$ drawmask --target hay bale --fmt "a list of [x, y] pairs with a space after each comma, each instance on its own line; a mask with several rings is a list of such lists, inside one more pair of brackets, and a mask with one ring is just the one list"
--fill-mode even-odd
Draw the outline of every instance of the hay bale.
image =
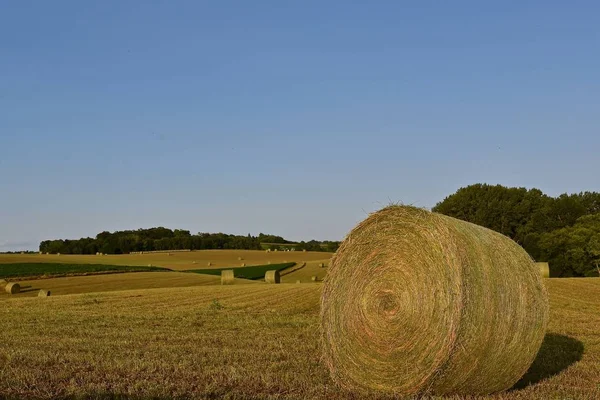
[[234, 275], [234, 271], [232, 270], [222, 270], [221, 275], [221, 284], [224, 285], [229, 285], [234, 284], [235, 280]]
[[279, 284], [280, 282], [280, 275], [279, 271], [275, 270], [271, 270], [266, 272], [265, 277], [265, 281], [266, 283]]
[[209, 262], [207, 264], [209, 267], [213, 265], [211, 264], [213, 263]]
[[242, 262], [241, 267], [246, 267], [246, 265], [247, 264], [243, 263]]
[[197, 261], [192, 261], [192, 264], [197, 264]]
[[148, 264], [148, 267], [152, 267], [152, 264]]
[[311, 281], [314, 282], [318, 282], [318, 277], [316, 276], [311, 276]]
[[300, 280], [296, 280], [296, 284], [300, 284], [302, 282]]
[[320, 263], [319, 265], [321, 268], [325, 268], [325, 264], [324, 263]]
[[238, 257], [238, 261], [242, 261], [244, 259], [242, 257]]
[[550, 276], [549, 262], [537, 262], [536, 264], [538, 267], [540, 274], [542, 278], [549, 278]]
[[331, 261], [321, 297], [321, 326], [325, 361], [335, 382], [348, 389], [397, 395], [482, 395], [511, 388], [529, 368], [539, 349], [545, 334], [548, 317], [548, 297], [538, 270], [528, 254], [516, 243], [500, 234], [476, 225], [413, 207], [391, 206], [369, 216], [350, 232]]
[[20, 286], [18, 283], [12, 282], [13, 283], [8, 283], [5, 287], [5, 289], [6, 293], [11, 294], [16, 294], [20, 292]]
[[51, 291], [42, 289], [38, 292], [38, 297], [47, 297], [51, 296]]

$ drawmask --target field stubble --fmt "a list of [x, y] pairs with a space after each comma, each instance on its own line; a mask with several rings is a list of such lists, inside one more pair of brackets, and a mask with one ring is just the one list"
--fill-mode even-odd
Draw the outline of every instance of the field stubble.
[[[84, 398], [316, 398], [329, 399], [358, 397], [333, 385], [321, 358], [318, 322], [320, 285], [256, 285], [211, 286], [188, 288], [143, 290], [51, 297], [0, 300], [0, 318], [6, 322], [0, 332], [0, 397], [31, 398], [79, 397]], [[551, 316], [549, 332], [533, 367], [516, 389], [485, 398], [504, 399], [600, 399], [600, 279], [547, 279], [550, 294]]]

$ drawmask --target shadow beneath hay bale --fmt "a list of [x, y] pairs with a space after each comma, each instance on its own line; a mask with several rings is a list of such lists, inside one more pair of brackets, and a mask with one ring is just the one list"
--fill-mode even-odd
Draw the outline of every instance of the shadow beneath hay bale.
[[568, 336], [564, 335], [550, 333], [545, 336], [539, 352], [527, 373], [515, 384], [511, 390], [518, 390], [537, 383], [543, 380], [551, 377], [559, 373], [571, 365], [581, 360], [584, 350], [584, 344], [578, 340]]
[[33, 292], [41, 290], [38, 288], [34, 288], [31, 286], [22, 286], [20, 292], [21, 293]]

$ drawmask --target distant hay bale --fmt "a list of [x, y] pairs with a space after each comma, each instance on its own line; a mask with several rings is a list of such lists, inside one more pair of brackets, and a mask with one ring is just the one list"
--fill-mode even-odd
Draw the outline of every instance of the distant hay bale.
[[19, 293], [21, 288], [19, 284], [14, 282], [10, 283], [8, 283], [5, 287], [5, 289], [6, 293], [11, 294], [15, 294]]
[[279, 284], [280, 282], [280, 275], [279, 271], [275, 270], [271, 270], [266, 272], [265, 277], [265, 281], [266, 283]]
[[538, 269], [527, 253], [517, 244], [503, 235], [479, 226], [425, 210], [406, 206], [391, 206], [371, 215], [350, 232], [331, 261], [322, 292], [320, 321], [325, 363], [329, 368], [333, 381], [350, 390], [399, 396], [485, 395], [511, 388], [529, 368], [537, 354], [545, 334], [548, 318], [548, 297]]
[[542, 277], [543, 278], [549, 278], [550, 276], [549, 262], [537, 262], [536, 265], [538, 266], [540, 274]]
[[324, 263], [320, 263], [319, 265], [321, 268], [325, 268], [325, 264]]
[[302, 282], [300, 280], [296, 280], [296, 284], [300, 284]]
[[268, 264], [270, 265], [271, 263], [270, 259], [267, 263]]
[[235, 280], [234, 275], [234, 271], [232, 270], [222, 270], [221, 273], [221, 284], [224, 285], [229, 285], [234, 284]]
[[38, 292], [38, 297], [47, 297], [51, 296], [51, 291], [42, 289]]
[[192, 264], [197, 264], [197, 261], [192, 261]]
[[242, 267], [246, 267], [246, 263], [242, 263], [241, 266]]
[[213, 265], [211, 264], [213, 263], [209, 262], [207, 264], [209, 267]]
[[305, 252], [308, 250], [304, 249], [301, 251]]
[[269, 249], [266, 249], [267, 254], [268, 253], [272, 251], [268, 248]]
[[148, 264], [148, 267], [152, 267], [152, 264]]
[[238, 257], [238, 261], [242, 261], [244, 259], [242, 257]]
[[316, 276], [311, 276], [311, 280], [312, 282], [316, 282], [318, 281], [318, 277]]
[[57, 253], [58, 256], [62, 255], [60, 254], [62, 253]]

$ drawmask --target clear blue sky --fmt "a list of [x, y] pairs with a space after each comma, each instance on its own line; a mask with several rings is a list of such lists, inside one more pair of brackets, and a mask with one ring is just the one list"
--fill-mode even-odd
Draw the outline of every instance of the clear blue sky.
[[340, 239], [368, 213], [394, 200], [429, 208], [459, 187], [478, 182], [540, 188], [549, 195], [600, 189], [600, 5], [597, 1], [441, 2], [415, 2], [281, 1], [0, 1], [0, 250], [35, 249], [42, 239], [93, 236], [100, 231], [158, 226], [213, 232], [281, 234], [290, 239]]

